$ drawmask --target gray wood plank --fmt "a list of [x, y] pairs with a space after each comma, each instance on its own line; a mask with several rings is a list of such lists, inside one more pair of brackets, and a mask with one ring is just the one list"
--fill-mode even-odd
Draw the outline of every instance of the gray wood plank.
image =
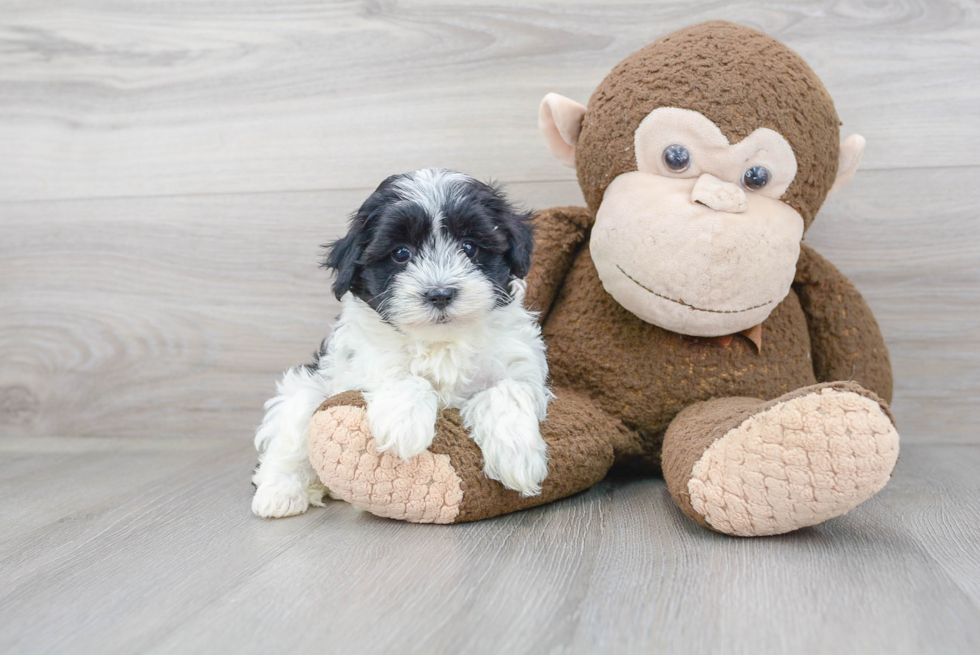
[[848, 187], [828, 201], [805, 239], [853, 280], [876, 314], [890, 352], [896, 384], [893, 406], [901, 433], [913, 440], [980, 442], [976, 427], [979, 415], [975, 400], [980, 396], [980, 266], [980, 186], [976, 185], [980, 167], [923, 171], [859, 171]]
[[61, 438], [0, 439], [0, 525], [4, 526], [0, 534], [0, 544], [22, 536], [37, 528], [59, 520], [72, 520], [71, 514], [80, 507], [89, 507], [112, 501], [169, 478], [192, 463], [229, 446], [228, 440], [212, 440], [198, 437], [191, 439], [159, 439], [133, 436], [124, 438], [73, 437]]
[[[163, 636], [152, 632], [162, 623], [189, 619], [204, 599], [212, 598], [237, 585], [250, 574], [250, 568], [274, 559], [292, 543], [329, 517], [331, 510], [308, 514], [295, 521], [261, 521], [249, 512], [249, 470], [255, 459], [247, 443], [227, 441], [221, 450], [193, 458], [194, 449], [188, 449], [188, 465], [167, 478], [88, 506], [80, 504], [71, 515], [0, 547], [0, 650], [7, 652], [138, 652], [131, 644], [135, 635], [158, 642]], [[119, 467], [106, 467], [100, 474], [111, 480], [126, 476]]]
[[980, 523], [980, 482], [976, 473], [980, 470], [980, 448], [976, 445], [905, 449], [902, 455], [901, 465], [881, 500], [908, 529], [955, 582], [972, 600], [980, 609], [980, 540], [978, 534]]
[[[613, 540], [598, 553], [593, 582], [576, 635], [580, 652], [857, 653], [972, 653], [980, 644], [980, 609], [919, 542], [919, 534], [937, 529], [933, 522], [910, 530], [883, 508], [891, 489], [847, 515], [817, 527], [769, 540], [734, 540], [718, 535], [707, 536], [674, 512], [666, 490], [661, 487], [662, 507], [655, 515], [660, 522], [670, 518], [670, 528], [649, 528], [650, 500], [639, 493], [625, 499], [634, 511], [621, 517], [622, 524], [607, 529], [614, 534], [629, 530], [628, 543], [649, 545], [647, 549], [622, 548], [622, 540]], [[622, 588], [630, 593], [630, 601], [617, 603]], [[914, 446], [906, 458], [933, 446]]]
[[[980, 608], [976, 597], [978, 527], [974, 520], [980, 505], [974, 486], [977, 446], [906, 446], [894, 482], [873, 501], [820, 527], [777, 538], [733, 540], [694, 526], [674, 508], [661, 480], [614, 478], [579, 496], [536, 510], [462, 526], [416, 526], [370, 517], [338, 501], [292, 520], [264, 521], [249, 515], [247, 473], [252, 455], [244, 445], [228, 441], [227, 446], [188, 460], [188, 466], [163, 480], [90, 505], [81, 497], [69, 521], [57, 520], [0, 545], [0, 648], [11, 651], [132, 652], [458, 652], [887, 653], [969, 653], [980, 647]], [[110, 479], [122, 474], [124, 450], [100, 452], [110, 465], [100, 474]], [[920, 489], [942, 487], [942, 500]]]
[[67, 7], [55, 0], [5, 3], [0, 41], [0, 200], [361, 188], [391, 173], [433, 165], [454, 167], [482, 176], [501, 175], [520, 180], [572, 180], [574, 175], [551, 159], [536, 132], [536, 106], [545, 92], [556, 91], [584, 101], [613, 65], [629, 53], [672, 30], [707, 19], [729, 19], [763, 29], [797, 49], [820, 74], [836, 101], [846, 129], [869, 138], [866, 165], [871, 169], [977, 165], [980, 128], [976, 109], [980, 94], [980, 20], [976, 3], [960, 0], [867, 2], [814, 0], [800, 2], [626, 1], [604, 6], [591, 2], [357, 2], [311, 3], [301, 0], [218, 3], [157, 2], [132, 4], [92, 0]]

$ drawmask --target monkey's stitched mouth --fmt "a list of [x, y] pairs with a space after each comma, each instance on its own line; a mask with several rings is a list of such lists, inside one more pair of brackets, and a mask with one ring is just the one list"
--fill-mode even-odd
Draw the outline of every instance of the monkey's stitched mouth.
[[635, 279], [626, 272], [622, 267], [617, 264], [616, 266], [620, 271], [624, 275], [638, 286], [655, 296], [678, 304], [696, 311], [712, 313], [729, 314], [742, 313], [770, 305], [774, 302], [773, 300], [752, 307], [736, 310], [721, 310], [707, 309], [694, 306], [679, 299], [674, 299], [654, 291]]

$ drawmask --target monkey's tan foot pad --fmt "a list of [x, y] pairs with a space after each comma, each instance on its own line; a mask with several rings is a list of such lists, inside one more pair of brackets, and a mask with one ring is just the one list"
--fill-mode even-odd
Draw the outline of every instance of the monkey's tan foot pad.
[[359, 508], [378, 516], [418, 523], [454, 523], [458, 515], [463, 495], [461, 481], [452, 468], [449, 455], [425, 452], [407, 461], [388, 453], [380, 453], [370, 431], [365, 410], [359, 406], [341, 405], [320, 409], [311, 419], [308, 444], [310, 460], [325, 486], [337, 497]]
[[687, 487], [692, 508], [715, 530], [737, 536], [775, 535], [818, 524], [847, 512], [880, 491], [888, 481], [899, 457], [899, 436], [889, 415], [878, 401], [858, 392], [826, 387], [776, 403], [751, 416], [716, 440], [695, 463]]

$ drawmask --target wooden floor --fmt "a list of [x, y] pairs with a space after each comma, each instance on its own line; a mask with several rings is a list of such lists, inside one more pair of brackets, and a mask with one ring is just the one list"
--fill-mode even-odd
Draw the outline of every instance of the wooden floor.
[[167, 652], [364, 653], [977, 653], [980, 646], [980, 555], [976, 546], [980, 519], [980, 445], [907, 445], [892, 484], [878, 496], [851, 513], [819, 527], [776, 538], [748, 540], [718, 536], [694, 525], [675, 508], [661, 479], [614, 479], [555, 505], [476, 524], [424, 527], [376, 518], [337, 501], [299, 517], [276, 521], [256, 520], [247, 509], [249, 446], [224, 439], [44, 438], [4, 443], [0, 476], [2, 536], [0, 540], [0, 652], [113, 653]]
[[[535, 2], [240, 0], [234, 3], [149, 0], [139, 3], [0, 0], [0, 652], [113, 653], [159, 652], [434, 653], [979, 653], [980, 636], [980, 5], [971, 0], [892, 0]], [[785, 41], [809, 61], [835, 98], [844, 132], [868, 137], [866, 157], [854, 181], [823, 208], [806, 240], [852, 278], [876, 312], [892, 356], [903, 455], [891, 484], [871, 502], [820, 527], [777, 538], [740, 541], [708, 533], [679, 515], [659, 479], [613, 479], [562, 503], [481, 523], [451, 527], [415, 526], [373, 518], [339, 502], [281, 522], [256, 520], [249, 512], [250, 437], [279, 371], [307, 359], [339, 309], [317, 264], [318, 245], [338, 236], [350, 211], [388, 174], [438, 165], [500, 180], [527, 207], [583, 203], [573, 173], [552, 160], [536, 131], [536, 104], [550, 90], [583, 101], [622, 57], [671, 30], [714, 17], [752, 25]]]

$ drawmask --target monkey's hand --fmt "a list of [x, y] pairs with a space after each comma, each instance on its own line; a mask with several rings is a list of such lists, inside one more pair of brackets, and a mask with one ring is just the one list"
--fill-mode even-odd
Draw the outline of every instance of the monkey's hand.
[[534, 230], [533, 264], [527, 277], [527, 292], [524, 305], [531, 310], [540, 312], [540, 320], [544, 319], [554, 300], [593, 222], [593, 218], [588, 209], [581, 207], [557, 207], [540, 211], [531, 219]]
[[890, 403], [892, 397], [893, 381], [889, 355], [877, 322], [868, 304], [850, 281], [829, 262], [806, 245], [801, 243], [801, 252], [793, 285], [799, 297], [808, 322], [814, 372], [818, 382], [855, 381]]

